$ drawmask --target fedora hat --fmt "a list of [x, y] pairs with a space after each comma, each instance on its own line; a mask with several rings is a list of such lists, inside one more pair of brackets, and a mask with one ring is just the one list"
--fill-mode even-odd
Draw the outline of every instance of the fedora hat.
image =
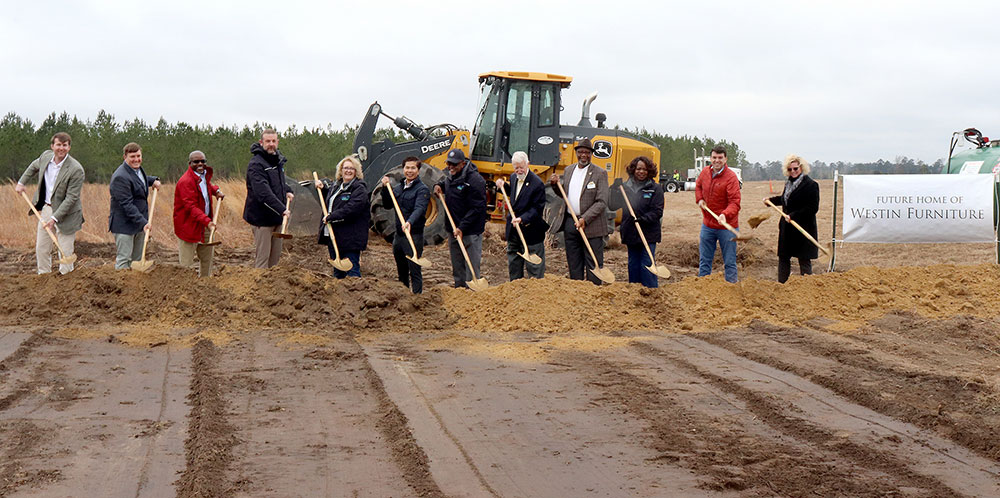
[[595, 151], [589, 138], [585, 138], [579, 142], [574, 148], [574, 150], [582, 148], [590, 150], [592, 154]]

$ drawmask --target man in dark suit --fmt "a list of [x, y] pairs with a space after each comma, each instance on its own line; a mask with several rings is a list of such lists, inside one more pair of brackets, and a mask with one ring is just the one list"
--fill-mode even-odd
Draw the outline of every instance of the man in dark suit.
[[[545, 267], [544, 240], [548, 225], [542, 217], [546, 201], [545, 185], [539, 177], [528, 168], [529, 158], [525, 152], [517, 151], [512, 156], [512, 163], [514, 171], [509, 180], [509, 186], [504, 184], [503, 179], [496, 179], [497, 186], [507, 191], [515, 218], [508, 212], [506, 216], [505, 236], [507, 243], [507, 253], [509, 277], [510, 282], [524, 277], [526, 268], [528, 278], [543, 278]], [[513, 225], [520, 225], [527, 246], [526, 253], [538, 255], [542, 260], [537, 266], [527, 261], [518, 254], [526, 251]]]
[[129, 143], [123, 149], [123, 163], [116, 169], [111, 178], [110, 188], [111, 200], [110, 205], [109, 230], [114, 234], [116, 247], [115, 270], [129, 269], [133, 261], [141, 258], [145, 233], [151, 228], [148, 216], [148, 196], [150, 187], [160, 189], [160, 183], [157, 177], [148, 175], [142, 168], [142, 154], [140, 146], [135, 143]]
[[[46, 227], [50, 230], [54, 230], [60, 248], [65, 255], [73, 254], [76, 232], [80, 230], [84, 221], [81, 199], [82, 186], [85, 180], [85, 174], [82, 165], [70, 155], [71, 138], [68, 133], [60, 132], [53, 135], [50, 145], [51, 150], [43, 152], [40, 157], [31, 163], [22, 175], [14, 189], [19, 193], [26, 191], [25, 184], [37, 175], [39, 186], [33, 202], [40, 215], [36, 237], [36, 259], [38, 274], [50, 273], [52, 269], [52, 240], [46, 232]], [[73, 270], [73, 263], [59, 265], [60, 273], [65, 274]]]
[[[607, 174], [605, 170], [591, 163], [591, 159], [594, 149], [589, 139], [582, 139], [575, 148], [579, 162], [565, 168], [562, 179], [557, 175], [553, 174], [550, 181], [553, 185], [561, 181], [569, 202], [580, 220], [574, 224], [572, 216], [566, 212], [566, 206], [563, 202], [554, 219], [557, 227], [556, 232], [563, 231], [565, 238], [565, 247], [570, 279], [581, 280], [585, 278], [598, 285], [602, 282], [591, 272], [586, 270], [603, 266], [604, 237], [609, 234], [606, 212], [608, 203], [609, 189]], [[588, 255], [582, 237], [587, 237], [597, 259], [596, 263], [588, 260]]]

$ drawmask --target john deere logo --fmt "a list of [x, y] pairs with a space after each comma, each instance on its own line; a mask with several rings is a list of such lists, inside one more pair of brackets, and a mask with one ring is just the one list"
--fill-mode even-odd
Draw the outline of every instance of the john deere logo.
[[594, 142], [594, 151], [593, 155], [597, 158], [608, 158], [612, 156], [613, 152], [613, 147], [611, 143], [607, 141], [599, 140]]

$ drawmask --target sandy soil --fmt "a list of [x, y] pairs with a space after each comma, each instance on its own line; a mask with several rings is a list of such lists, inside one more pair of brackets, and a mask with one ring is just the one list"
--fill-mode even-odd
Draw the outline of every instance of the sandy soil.
[[[989, 263], [992, 247], [964, 247], [960, 256], [931, 246], [844, 249], [841, 271], [774, 283], [773, 219], [756, 230], [757, 240], [741, 245], [741, 284], [726, 284], [720, 277], [692, 278], [698, 217], [688, 192], [668, 196], [665, 240], [657, 256], [675, 275], [655, 290], [622, 283], [600, 287], [559, 277], [565, 261], [558, 249], [549, 252], [549, 279], [506, 283], [502, 243], [492, 230], [484, 245], [484, 275], [492, 285], [486, 292], [451, 289], [446, 248], [428, 248], [427, 293], [415, 297], [396, 281], [388, 244], [374, 240], [362, 260], [364, 279], [334, 281], [323, 250], [309, 237], [293, 238], [280, 266], [266, 271], [248, 268], [249, 250], [219, 246], [217, 276], [206, 280], [175, 264], [175, 249], [154, 244], [150, 274], [112, 271], [110, 244], [81, 242], [79, 269], [68, 275], [33, 275], [34, 257], [29, 248], [1, 248], [0, 327], [0, 496], [927, 496], [1000, 496], [1000, 270]], [[612, 242], [606, 264], [624, 281], [624, 252]], [[749, 185], [747, 199], [764, 197], [768, 184]]]

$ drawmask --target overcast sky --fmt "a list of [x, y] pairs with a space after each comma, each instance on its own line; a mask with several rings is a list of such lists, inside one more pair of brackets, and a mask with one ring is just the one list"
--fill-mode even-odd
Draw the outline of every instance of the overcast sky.
[[369, 104], [377, 99], [390, 115], [405, 115], [422, 124], [449, 122], [468, 127], [475, 115], [479, 73], [494, 70], [538, 71], [573, 76], [572, 86], [564, 92], [563, 123], [576, 124], [584, 96], [599, 91], [592, 113], [604, 112], [611, 126], [641, 127], [667, 134], [707, 136], [737, 142], [751, 162], [773, 160], [793, 151], [813, 161], [866, 161], [903, 155], [929, 162], [946, 156], [950, 133], [971, 126], [1000, 139], [1000, 32], [990, 2], [836, 1], [761, 2], [497, 1], [490, 2], [304, 1], [11, 1], [5, 0], [0, 21], [0, 112], [12, 111], [37, 123], [54, 110], [91, 120], [102, 108], [120, 120], [135, 118], [217, 126], [266, 122], [279, 126], [320, 127], [358, 124]]

